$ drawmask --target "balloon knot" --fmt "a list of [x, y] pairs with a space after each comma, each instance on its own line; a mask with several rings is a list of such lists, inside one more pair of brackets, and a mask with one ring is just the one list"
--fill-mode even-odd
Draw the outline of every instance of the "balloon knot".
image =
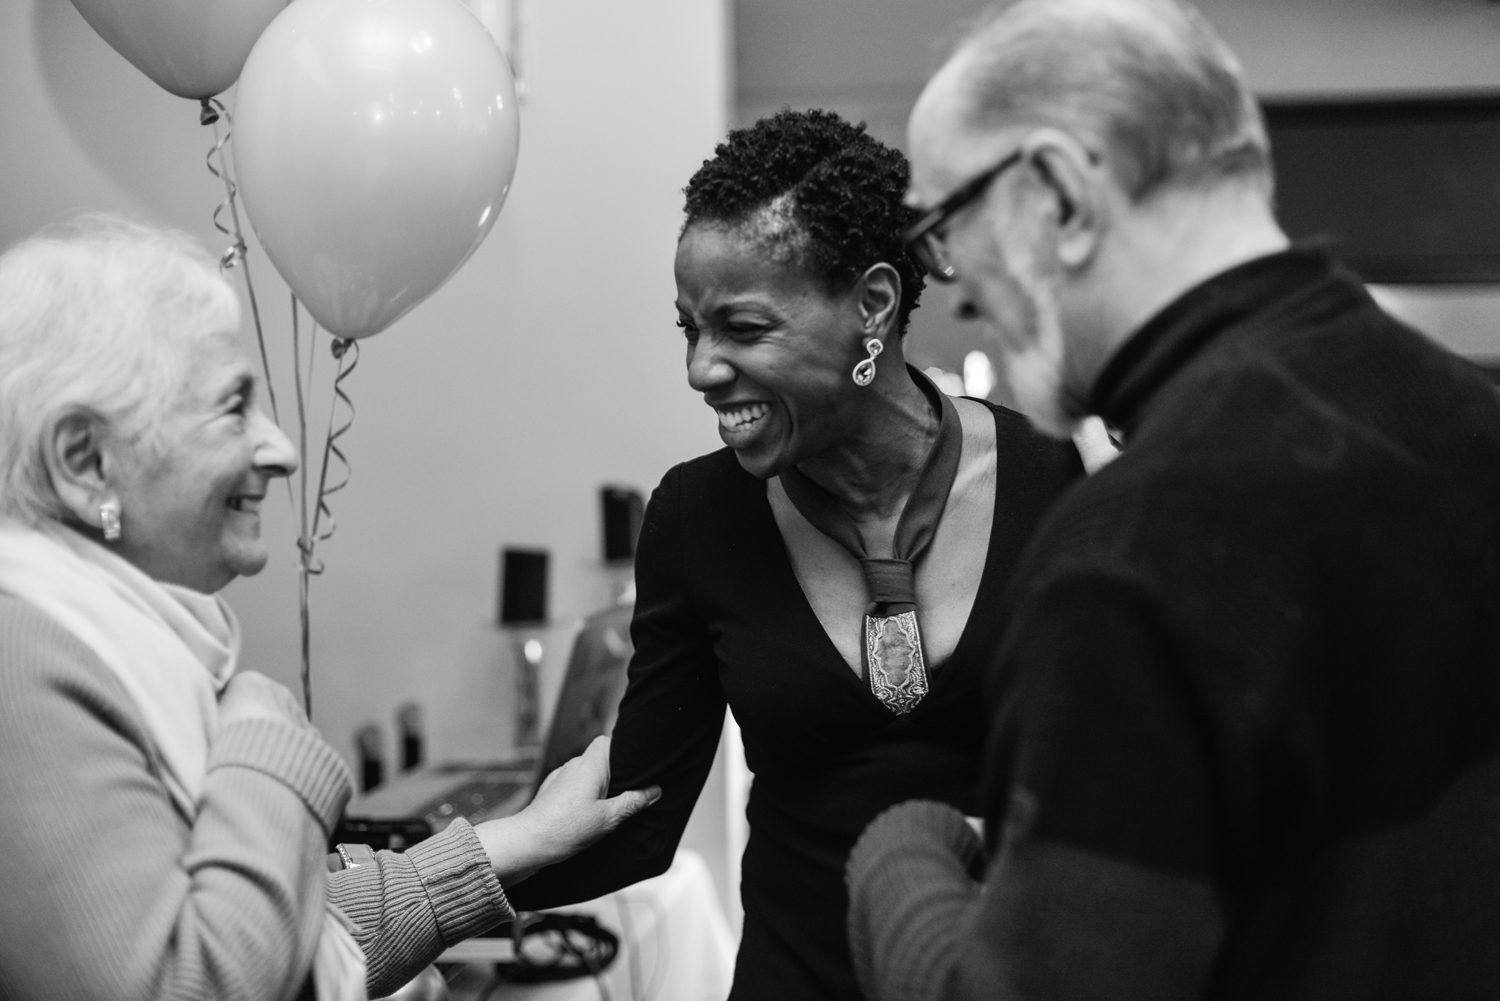
[[216, 123], [220, 118], [218, 110], [214, 107], [209, 98], [201, 98], [200, 119], [200, 125], [205, 126]]
[[301, 570], [305, 576], [315, 576], [320, 575], [324, 572], [325, 566], [321, 560], [314, 559], [314, 548], [316, 540], [304, 535], [297, 538], [296, 544], [301, 556]]
[[332, 354], [334, 358], [342, 358], [345, 353], [353, 346], [354, 342], [352, 339], [340, 338], [334, 338], [331, 347]]

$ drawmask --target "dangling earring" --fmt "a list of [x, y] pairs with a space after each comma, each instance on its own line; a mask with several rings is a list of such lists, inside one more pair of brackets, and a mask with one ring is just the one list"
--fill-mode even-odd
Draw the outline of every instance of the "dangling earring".
[[874, 379], [876, 375], [876, 367], [875, 360], [883, 350], [883, 343], [879, 338], [871, 337], [864, 344], [868, 357], [857, 363], [851, 374], [852, 381], [858, 386], [863, 387], [868, 386]]
[[111, 542], [119, 540], [122, 534], [121, 509], [118, 500], [110, 500], [102, 503], [99, 507], [99, 515], [104, 539]]

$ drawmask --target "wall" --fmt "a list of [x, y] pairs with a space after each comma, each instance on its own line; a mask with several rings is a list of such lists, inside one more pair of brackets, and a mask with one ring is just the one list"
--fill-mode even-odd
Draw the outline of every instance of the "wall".
[[[1262, 94], [1500, 89], [1500, 5], [1485, 0], [1200, 0], [1197, 5], [1240, 56], [1252, 85]], [[963, 22], [985, 9], [977, 0], [930, 0], [918, 5], [902, 0], [750, 0], [735, 6], [736, 92], [741, 121], [788, 103], [824, 102], [829, 107], [862, 109], [876, 135], [903, 142], [905, 116], [923, 83], [943, 60]]]
[[[1500, 91], [1500, 4], [1489, 0], [1199, 0], [1198, 6], [1240, 56], [1248, 79], [1260, 95], [1281, 97]], [[931, 0], [917, 5], [903, 0], [748, 0], [735, 6], [736, 122], [747, 123], [784, 105], [829, 107], [852, 119], [868, 121], [872, 135], [904, 148], [906, 117], [923, 84], [941, 62], [961, 24], [985, 6], [975, 0]], [[1500, 356], [1500, 332], [1477, 345], [1469, 331], [1475, 319], [1500, 331], [1500, 291], [1487, 287], [1442, 290], [1404, 289], [1391, 304], [1458, 349]], [[946, 316], [944, 290], [931, 290], [912, 322], [909, 354], [919, 363], [958, 371], [964, 353], [980, 344], [979, 332]]]
[[[680, 338], [673, 325], [671, 264], [685, 181], [722, 135], [729, 105], [728, 8], [724, 0], [552, 0], [523, 7], [523, 65], [529, 90], [522, 112], [521, 154], [509, 200], [487, 241], [448, 284], [392, 327], [367, 341], [347, 386], [358, 412], [343, 444], [352, 465], [348, 486], [331, 498], [337, 532], [317, 549], [328, 569], [311, 582], [313, 719], [336, 746], [352, 756], [352, 731], [373, 720], [390, 736], [396, 704], [411, 699], [425, 707], [433, 757], [495, 757], [510, 741], [510, 646], [491, 625], [497, 603], [497, 552], [502, 545], [541, 546], [552, 551], [550, 646], [544, 666], [544, 695], [555, 691], [570, 626], [611, 594], [601, 555], [598, 485], [614, 481], [649, 490], [671, 463], [718, 446], [712, 417], [685, 385]], [[229, 245], [210, 222], [224, 191], [203, 164], [214, 138], [194, 104], [163, 92], [102, 41], [66, 0], [8, 0], [0, 15], [0, 245], [77, 208], [123, 211], [190, 230], [217, 250]], [[274, 561], [263, 574], [226, 590], [244, 625], [247, 663], [295, 686], [300, 683], [296, 556], [290, 498], [278, 491], [265, 515]], [[250, 263], [277, 368], [284, 426], [291, 400], [288, 295], [252, 238]], [[328, 412], [318, 404], [309, 441], [320, 445]], [[320, 386], [330, 372], [325, 335], [317, 360]]]

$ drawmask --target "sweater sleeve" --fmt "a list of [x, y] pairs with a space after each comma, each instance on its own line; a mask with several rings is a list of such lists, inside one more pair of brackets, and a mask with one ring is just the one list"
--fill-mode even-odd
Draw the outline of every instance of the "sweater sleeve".
[[950, 932], [966, 918], [979, 892], [973, 873], [982, 865], [983, 853], [978, 837], [958, 811], [945, 804], [928, 801], [909, 801], [887, 809], [867, 827], [850, 854], [846, 872], [850, 895], [849, 926], [851, 953], [864, 995], [872, 999], [918, 998], [951, 975], [955, 963], [957, 939]]
[[475, 832], [467, 821], [459, 817], [444, 830], [401, 853], [382, 851], [371, 853], [361, 865], [329, 874], [329, 898], [349, 923], [354, 939], [366, 955], [369, 996], [382, 998], [407, 982], [448, 947], [515, 917]]
[[982, 887], [964, 892], [963, 855], [952, 847], [953, 818], [914, 810], [878, 819], [851, 858], [851, 935], [864, 954], [859, 968], [872, 1000], [1005, 998], [1012, 1001], [1186, 1001], [1203, 997], [1228, 918], [1211, 876], [1216, 854], [1207, 752], [1190, 692], [1174, 677], [1171, 647], [1153, 615], [1127, 584], [1087, 578], [1050, 586], [1022, 609], [1002, 660], [1010, 688], [996, 704], [986, 754], [986, 819], [996, 839]]
[[0, 803], [0, 921], [0, 997], [128, 1000], [213, 999], [275, 1000], [295, 997], [306, 979], [323, 921], [325, 825], [348, 797], [348, 776], [336, 753], [312, 731], [264, 721], [227, 727], [212, 751], [197, 815], [191, 821], [178, 812], [154, 768], [144, 733], [124, 690], [88, 650], [48, 618], [20, 601], [0, 597]]
[[550, 908], [589, 899], [666, 871], [714, 760], [726, 710], [709, 631], [695, 608], [685, 566], [684, 524], [689, 515], [680, 466], [666, 475], [648, 503], [639, 540], [636, 566], [637, 600], [631, 631], [634, 651], [611, 742], [610, 795], [659, 784], [663, 796], [599, 842], [570, 859], [546, 868], [508, 891], [518, 909]]

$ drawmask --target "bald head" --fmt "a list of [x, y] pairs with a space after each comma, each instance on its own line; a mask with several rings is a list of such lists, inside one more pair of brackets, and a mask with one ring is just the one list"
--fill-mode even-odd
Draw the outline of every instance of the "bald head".
[[[911, 200], [920, 209], [942, 208], [925, 239], [941, 249], [951, 270], [958, 316], [984, 320], [998, 336], [1016, 373], [1031, 367], [1051, 404], [1028, 410], [1077, 417], [1101, 368], [1140, 325], [1183, 292], [1227, 268], [1285, 247], [1286, 239], [1273, 217], [1270, 157], [1261, 114], [1233, 55], [1196, 11], [1177, 0], [1021, 0], [985, 13], [925, 88], [910, 119]], [[1002, 163], [1015, 164], [1006, 174], [992, 173]]]
[[912, 146], [975, 141], [1007, 129], [1053, 125], [1103, 157], [1121, 188], [1132, 200], [1144, 200], [1163, 187], [1248, 182], [1270, 192], [1270, 167], [1264, 125], [1234, 56], [1196, 11], [1173, 0], [1025, 0], [985, 12], [923, 94], [912, 117]]

